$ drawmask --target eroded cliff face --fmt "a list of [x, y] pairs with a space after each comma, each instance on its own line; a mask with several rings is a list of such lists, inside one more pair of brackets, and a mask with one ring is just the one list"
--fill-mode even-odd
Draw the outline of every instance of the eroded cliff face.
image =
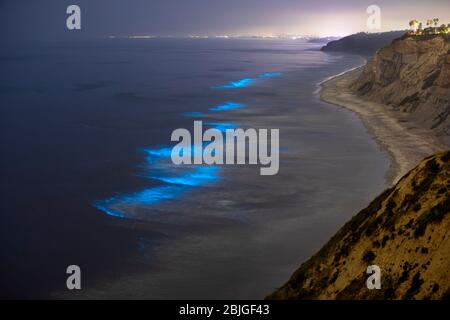
[[363, 68], [362, 73], [352, 87], [362, 98], [386, 104], [401, 112], [405, 113], [405, 116], [415, 124], [434, 131], [448, 142], [450, 134], [450, 37], [442, 35], [434, 36], [406, 36], [395, 40], [389, 45], [379, 50], [367, 63]]
[[[270, 299], [435, 299], [450, 298], [450, 151], [425, 158], [419, 165], [404, 176], [394, 187], [387, 190], [349, 221], [317, 254], [301, 265], [288, 282], [268, 297]], [[378, 265], [381, 269], [381, 289], [367, 289], [366, 282], [368, 276], [366, 270], [369, 265]]]

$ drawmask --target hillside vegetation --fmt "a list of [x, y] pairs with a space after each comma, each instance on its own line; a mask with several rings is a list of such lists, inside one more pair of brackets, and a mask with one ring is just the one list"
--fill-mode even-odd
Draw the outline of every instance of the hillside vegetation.
[[[450, 151], [427, 157], [415, 168], [408, 173], [393, 187], [385, 191], [341, 228], [333, 238], [316, 254], [300, 266], [287, 283], [270, 295], [267, 299], [436, 299], [449, 298], [450, 291]], [[366, 270], [369, 265], [378, 265], [381, 269], [381, 289], [369, 290], [366, 285]]]

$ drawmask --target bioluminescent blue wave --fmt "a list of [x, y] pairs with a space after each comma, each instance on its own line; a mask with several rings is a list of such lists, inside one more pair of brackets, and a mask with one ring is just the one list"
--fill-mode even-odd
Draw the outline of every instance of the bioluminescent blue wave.
[[205, 116], [206, 115], [202, 112], [186, 112], [182, 114], [184, 116], [194, 118], [201, 118]]
[[[226, 89], [243, 88], [248, 86], [252, 84], [257, 79], [253, 78], [244, 78], [239, 80], [230, 82], [226, 84], [217, 86], [212, 86], [209, 88], [216, 89]], [[265, 73], [258, 75], [258, 78], [270, 78], [279, 77], [283, 74], [280, 72], [267, 72], [269, 73]]]
[[94, 207], [106, 213], [107, 215], [119, 218], [126, 218], [126, 213], [120, 210], [115, 210], [107, 208], [108, 204], [107, 202], [111, 202], [113, 201], [108, 201], [109, 199], [108, 200], [100, 201], [94, 204]]
[[219, 170], [219, 168], [215, 166], [201, 166], [197, 167], [191, 172], [176, 176], [153, 176], [152, 178], [168, 183], [173, 184], [179, 185], [194, 186], [203, 186], [210, 183], [215, 182], [218, 178], [217, 174]]
[[154, 162], [156, 160], [163, 158], [170, 158], [171, 156], [172, 148], [168, 146], [161, 146], [163, 147], [155, 148], [143, 148], [139, 149], [146, 155], [146, 160], [150, 163]]
[[[172, 147], [168, 146], [164, 146], [157, 148], [141, 148], [140, 150], [145, 154], [145, 158], [148, 164], [153, 164], [157, 161], [168, 159], [172, 158]], [[190, 152], [191, 156], [202, 154], [204, 145], [206, 145], [203, 141], [202, 144], [197, 145], [193, 143], [190, 147]], [[178, 156], [182, 157], [184, 154], [185, 148], [181, 148], [179, 152]], [[147, 175], [141, 175], [141, 174], [137, 176], [149, 177]], [[219, 127], [215, 129], [220, 130]], [[189, 146], [187, 149], [189, 150]]]
[[264, 73], [259, 75], [258, 77], [263, 78], [268, 78], [281, 77], [282, 75], [282, 73], [280, 72], [275, 72], [271, 73]]
[[226, 123], [215, 122], [211, 123], [206, 123], [204, 124], [212, 127], [222, 132], [225, 132], [227, 128], [228, 129], [232, 129], [235, 128], [239, 126], [239, 124], [233, 123]]
[[257, 79], [251, 78], [244, 78], [237, 81], [230, 82], [224, 85], [216, 86], [212, 86], [209, 88], [216, 89], [230, 89], [247, 87], [248, 86], [256, 80]]
[[246, 106], [242, 104], [234, 102], [225, 102], [224, 104], [210, 108], [208, 109], [211, 111], [215, 112], [220, 111], [224, 111], [236, 109], [243, 108]]
[[[175, 168], [169, 160], [172, 154], [172, 147], [168, 146], [160, 146], [162, 147], [144, 148], [140, 149], [145, 155], [146, 165], [143, 173], [138, 175], [144, 178], [148, 178], [166, 183], [167, 185], [146, 188], [146, 189], [132, 193], [116, 196], [94, 203], [95, 207], [109, 215], [120, 218], [128, 218], [127, 210], [131, 210], [131, 217], [135, 210], [133, 207], [141, 207], [154, 205], [166, 200], [172, 200], [182, 196], [183, 193], [193, 188], [210, 184], [218, 180], [218, 173], [219, 169], [215, 166], [193, 166], [184, 168], [180, 167]], [[208, 109], [215, 112], [244, 108], [244, 104], [233, 102], [226, 102], [223, 104]], [[247, 86], [255, 80], [254, 78], [247, 78], [214, 88], [239, 88]], [[222, 132], [238, 126], [238, 124], [228, 123], [213, 122], [206, 124]], [[203, 112], [187, 112], [182, 114], [188, 117], [199, 118], [206, 116]], [[198, 146], [192, 145], [191, 155], [196, 155], [198, 152], [203, 153], [203, 146]], [[184, 149], [180, 149], [180, 156], [183, 156]], [[260, 77], [269, 77], [268, 75], [262, 76]]]
[[[145, 155], [146, 165], [141, 167], [144, 171], [139, 176], [143, 178], [161, 181], [167, 184], [162, 186], [150, 187], [137, 192], [119, 195], [94, 203], [94, 206], [108, 215], [119, 218], [127, 218], [132, 217], [135, 212], [135, 208], [150, 206], [159, 204], [164, 201], [177, 199], [183, 196], [183, 194], [197, 187], [205, 186], [215, 182], [219, 179], [218, 173], [220, 169], [216, 166], [174, 166], [170, 160], [172, 151], [171, 146], [163, 146], [159, 147], [145, 148], [140, 149]], [[199, 147], [192, 145], [191, 154], [203, 153], [203, 145]]]
[[111, 216], [122, 218], [127, 218], [127, 213], [121, 208], [129, 206], [145, 206], [154, 205], [164, 200], [174, 199], [180, 196], [180, 195], [187, 190], [181, 186], [171, 185], [167, 186], [161, 186], [148, 188], [137, 192], [109, 198], [105, 200], [96, 202], [93, 206]]

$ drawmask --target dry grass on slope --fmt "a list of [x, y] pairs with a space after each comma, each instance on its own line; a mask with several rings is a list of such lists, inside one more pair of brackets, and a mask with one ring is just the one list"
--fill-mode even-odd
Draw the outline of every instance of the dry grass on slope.
[[[341, 228], [338, 232], [318, 253], [302, 264], [287, 283], [270, 295], [267, 299], [440, 299], [449, 297], [450, 289], [450, 151], [431, 156], [425, 159], [415, 168], [408, 173], [392, 188], [387, 190], [378, 197], [366, 208], [360, 212]], [[381, 269], [381, 277], [382, 289], [369, 290], [366, 285], [366, 270], [369, 265], [378, 265]]]

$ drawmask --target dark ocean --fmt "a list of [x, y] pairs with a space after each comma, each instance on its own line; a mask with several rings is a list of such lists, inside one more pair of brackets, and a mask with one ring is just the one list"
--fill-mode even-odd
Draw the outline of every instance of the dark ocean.
[[[327, 78], [363, 63], [359, 56], [320, 52], [320, 45], [301, 40], [221, 39], [103, 39], [89, 42], [36, 44], [28, 46], [0, 46], [1, 172], [0, 295], [11, 298], [82, 298], [225, 299], [262, 298], [284, 283], [301, 262], [316, 251], [352, 216], [385, 188], [385, 174], [389, 166], [389, 158], [376, 144], [356, 115], [344, 109], [320, 101], [318, 95], [319, 83]], [[175, 166], [170, 162], [171, 134], [175, 128], [193, 129], [193, 120], [202, 120], [206, 128], [280, 128], [280, 172], [273, 176], [261, 176], [255, 165]], [[66, 290], [66, 266], [78, 264], [82, 271], [82, 291]]]

